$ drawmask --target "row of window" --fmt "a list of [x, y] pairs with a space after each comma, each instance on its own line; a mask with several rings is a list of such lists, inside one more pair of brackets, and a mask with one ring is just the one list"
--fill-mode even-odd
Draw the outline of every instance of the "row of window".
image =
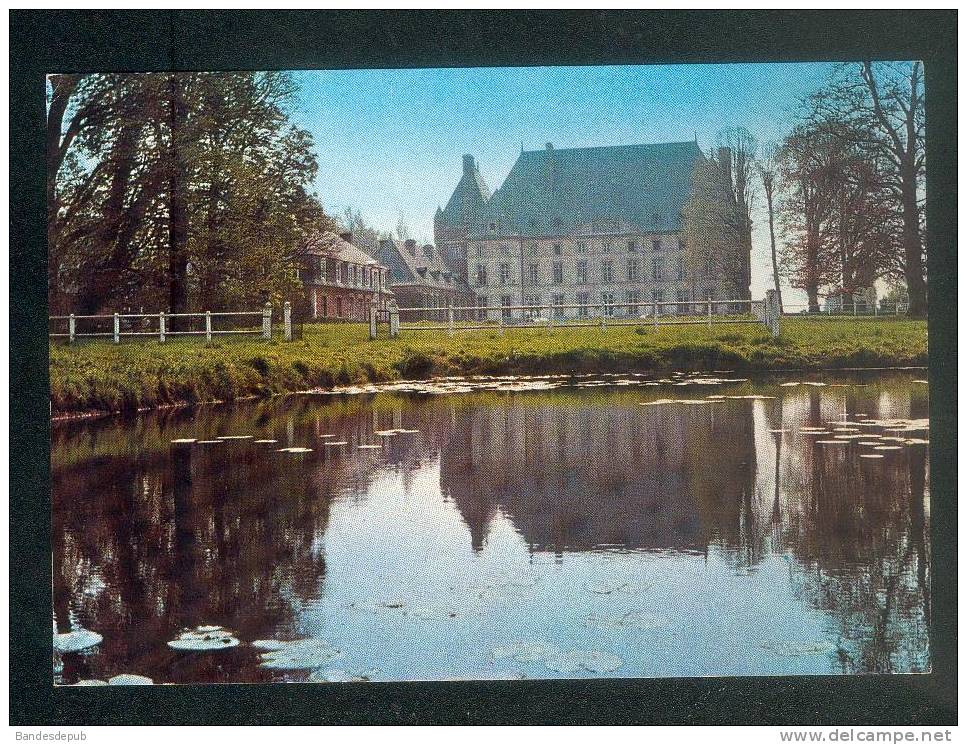
[[[613, 240], [606, 239], [596, 245], [587, 241], [577, 241], [574, 245], [575, 254], [586, 254], [596, 249], [606, 253], [615, 250], [616, 244]], [[629, 239], [624, 244], [628, 253], [635, 253], [646, 250], [648, 240]], [[650, 243], [652, 252], [660, 252], [663, 247], [672, 248], [676, 246], [660, 239], [651, 239]], [[540, 254], [542, 250], [539, 243], [530, 243], [523, 247], [524, 253], [532, 255]], [[510, 244], [500, 244], [496, 249], [501, 255], [510, 256], [515, 252]], [[564, 251], [564, 244], [555, 242], [552, 246], [552, 252], [554, 256], [562, 256]], [[489, 250], [484, 245], [476, 245], [476, 256], [481, 257]], [[678, 239], [677, 248], [684, 249], [686, 244], [683, 239]]]
[[385, 271], [379, 268], [316, 256], [310, 263], [311, 272], [309, 277], [303, 277], [303, 281], [324, 281], [329, 280], [353, 286], [380, 289], [385, 289]]
[[[678, 257], [670, 277], [666, 277], [665, 263], [662, 257], [653, 257], [650, 263], [650, 277], [652, 281], [662, 281], [668, 278], [686, 279], [687, 274], [686, 263], [684, 257]], [[626, 261], [624, 280], [632, 282], [644, 281], [646, 277], [642, 270], [642, 261], [636, 258], [630, 258]], [[525, 266], [522, 280], [524, 285], [540, 285], [545, 284], [539, 263], [530, 262]], [[588, 261], [584, 259], [575, 261], [573, 283], [586, 285], [589, 281], [589, 268]], [[614, 261], [609, 259], [600, 262], [600, 281], [604, 283], [612, 283], [616, 281]], [[511, 279], [511, 262], [501, 262], [497, 267], [497, 284], [501, 286], [516, 284]], [[554, 261], [551, 266], [550, 284], [565, 284], [565, 267], [563, 261]], [[488, 286], [488, 267], [484, 264], [477, 264], [474, 283], [478, 287]]]
[[[674, 295], [674, 299], [666, 299], [665, 288], [654, 288], [648, 300], [640, 290], [628, 290], [620, 300], [618, 293], [610, 291], [600, 292], [600, 297], [592, 299], [591, 292], [577, 292], [572, 302], [563, 294], [551, 294], [549, 302], [554, 317], [562, 318], [566, 316], [590, 317], [592, 304], [603, 306], [604, 315], [611, 316], [621, 313], [630, 316], [650, 315], [654, 312], [652, 303], [674, 302], [678, 305], [659, 307], [658, 314], [678, 313], [683, 315], [703, 310], [688, 288], [679, 288], [668, 295]], [[522, 302], [518, 302], [512, 294], [499, 296], [499, 306], [505, 319], [510, 319], [514, 305], [535, 306], [521, 312], [524, 317], [532, 318], [545, 315], [549, 303], [540, 294], [524, 294]], [[702, 302], [715, 299], [714, 294], [710, 289], [700, 293]], [[486, 296], [480, 296], [477, 304], [482, 307], [487, 307], [491, 304]], [[564, 306], [578, 306], [575, 308], [568, 308]]]

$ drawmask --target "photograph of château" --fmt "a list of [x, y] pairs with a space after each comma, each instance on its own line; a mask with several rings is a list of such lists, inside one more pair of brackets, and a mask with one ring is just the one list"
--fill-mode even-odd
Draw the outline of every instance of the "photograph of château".
[[46, 80], [52, 588], [52, 685], [206, 684], [894, 674], [931, 672], [930, 405], [927, 326], [925, 69], [915, 61], [556, 67], [50, 73]]

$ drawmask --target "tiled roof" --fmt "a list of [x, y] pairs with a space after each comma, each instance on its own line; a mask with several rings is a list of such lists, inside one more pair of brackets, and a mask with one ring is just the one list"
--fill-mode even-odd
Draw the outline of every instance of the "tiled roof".
[[307, 253], [324, 256], [338, 260], [363, 265], [377, 265], [379, 262], [360, 248], [345, 240], [335, 233], [330, 231], [324, 231], [311, 240], [307, 247]]
[[[703, 155], [696, 142], [564, 149], [548, 149], [522, 152], [503, 184], [490, 199], [471, 228], [471, 234], [477, 237], [489, 235], [529, 235], [566, 234], [574, 232], [617, 232], [620, 226], [632, 226], [645, 232], [680, 229], [680, 215], [689, 194], [695, 162]], [[492, 223], [497, 226], [496, 232], [489, 229]]]
[[413, 245], [414, 253], [403, 243], [391, 238], [379, 240], [378, 255], [381, 263], [390, 269], [390, 284], [418, 284], [431, 287], [452, 287], [457, 286], [455, 278], [438, 250], [429, 245]]

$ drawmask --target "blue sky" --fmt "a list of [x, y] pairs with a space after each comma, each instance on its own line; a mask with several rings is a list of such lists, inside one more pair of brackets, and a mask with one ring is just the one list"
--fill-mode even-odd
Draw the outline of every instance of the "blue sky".
[[[432, 241], [432, 217], [438, 205], [444, 205], [459, 178], [463, 153], [476, 155], [482, 175], [492, 191], [500, 185], [522, 149], [540, 149], [549, 141], [558, 148], [697, 140], [706, 152], [713, 146], [718, 130], [743, 125], [762, 142], [778, 142], [787, 131], [801, 98], [818, 87], [833, 66], [824, 63], [759, 64], [695, 65], [305, 71], [296, 73], [301, 89], [295, 120], [314, 135], [320, 168], [316, 190], [327, 207], [339, 213], [345, 206], [357, 207], [378, 230], [393, 230], [401, 216], [415, 237]], [[768, 234], [763, 215], [755, 229], [753, 263], [753, 295], [760, 296], [769, 283]]]

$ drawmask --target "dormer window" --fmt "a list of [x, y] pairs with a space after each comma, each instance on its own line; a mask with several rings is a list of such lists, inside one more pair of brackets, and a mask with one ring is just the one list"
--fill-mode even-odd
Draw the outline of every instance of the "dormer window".
[[491, 222], [489, 225], [489, 230], [492, 232], [496, 232], [497, 228], [497, 224], [495, 222]]

